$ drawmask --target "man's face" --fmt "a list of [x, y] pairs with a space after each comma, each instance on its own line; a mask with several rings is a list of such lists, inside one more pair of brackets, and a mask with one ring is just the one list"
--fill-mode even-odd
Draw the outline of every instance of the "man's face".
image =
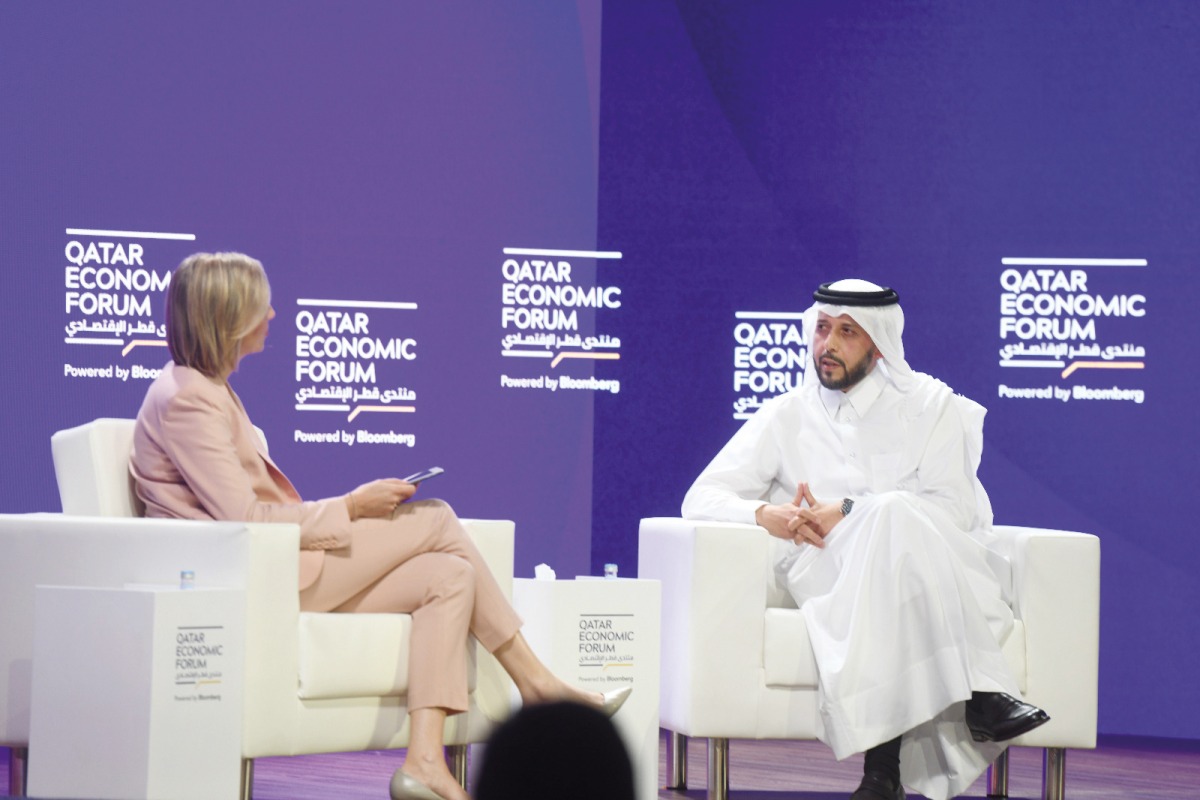
[[848, 315], [833, 317], [819, 311], [812, 348], [814, 366], [821, 384], [828, 389], [847, 391], [869, 374], [873, 368], [876, 360], [882, 357], [865, 331]]

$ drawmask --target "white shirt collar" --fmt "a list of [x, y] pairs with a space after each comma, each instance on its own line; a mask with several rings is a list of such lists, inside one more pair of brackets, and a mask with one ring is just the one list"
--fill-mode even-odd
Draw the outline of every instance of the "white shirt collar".
[[823, 386], [819, 387], [820, 396], [824, 406], [832, 418], [836, 415], [841, 404], [846, 401], [853, 409], [856, 415], [860, 418], [864, 417], [874, 403], [878, 399], [887, 383], [887, 379], [877, 363], [871, 372], [847, 392], [827, 389]]

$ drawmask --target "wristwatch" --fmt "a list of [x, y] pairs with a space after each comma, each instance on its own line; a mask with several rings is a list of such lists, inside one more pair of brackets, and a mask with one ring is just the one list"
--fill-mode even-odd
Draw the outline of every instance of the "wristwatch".
[[844, 498], [841, 505], [841, 512], [843, 517], [848, 516], [852, 509], [854, 505], [854, 501], [849, 498]]

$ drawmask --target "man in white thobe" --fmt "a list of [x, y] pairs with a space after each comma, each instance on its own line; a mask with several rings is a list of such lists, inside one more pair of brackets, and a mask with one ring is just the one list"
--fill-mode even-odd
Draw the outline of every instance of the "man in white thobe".
[[822, 284], [803, 320], [813, 362], [799, 388], [767, 402], [732, 438], [690, 488], [681, 510], [687, 518], [754, 523], [790, 543], [776, 571], [806, 619], [819, 674], [820, 737], [839, 759], [865, 750], [864, 779], [851, 800], [897, 800], [904, 797], [903, 783], [935, 800], [954, 796], [968, 787], [1003, 749], [1001, 743], [1048, 721], [1045, 712], [1022, 701], [999, 646], [1014, 624], [1005, 598], [1006, 564], [993, 547], [990, 504], [976, 474], [982, 449], [983, 407], [953, 393], [944, 383], [908, 368], [902, 346], [903, 315], [895, 292], [859, 279]]

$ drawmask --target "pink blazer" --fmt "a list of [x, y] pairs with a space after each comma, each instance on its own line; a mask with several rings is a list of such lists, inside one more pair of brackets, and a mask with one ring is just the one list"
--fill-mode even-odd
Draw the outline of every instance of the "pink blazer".
[[242, 405], [228, 385], [190, 368], [169, 363], [149, 388], [137, 418], [130, 467], [138, 497], [146, 504], [146, 516], [207, 520], [299, 523], [301, 538], [299, 589], [311, 586], [321, 572], [325, 550], [349, 546], [351, 522], [343, 498], [304, 502], [291, 483], [269, 458]]

